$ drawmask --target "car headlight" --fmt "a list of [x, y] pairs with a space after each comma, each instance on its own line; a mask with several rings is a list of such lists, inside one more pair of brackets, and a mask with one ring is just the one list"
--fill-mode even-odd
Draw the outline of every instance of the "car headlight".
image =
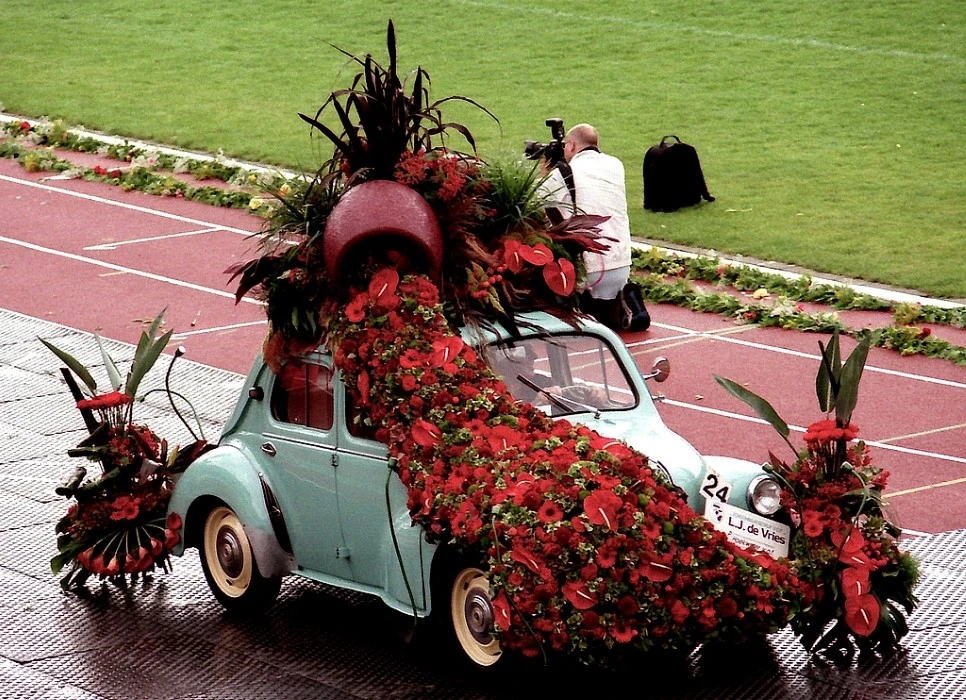
[[770, 475], [763, 474], [754, 478], [748, 486], [748, 503], [752, 510], [761, 515], [770, 516], [776, 513], [781, 507], [781, 487], [778, 481]]
[[673, 486], [674, 482], [668, 469], [659, 461], [652, 458], [648, 458], [648, 465], [654, 472], [658, 472], [666, 478], [668, 484]]

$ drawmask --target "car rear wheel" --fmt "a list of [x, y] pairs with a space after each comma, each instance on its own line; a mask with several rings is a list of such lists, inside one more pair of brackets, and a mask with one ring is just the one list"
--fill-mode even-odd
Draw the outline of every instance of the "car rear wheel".
[[204, 522], [200, 552], [205, 577], [215, 597], [227, 610], [241, 612], [253, 612], [268, 608], [277, 598], [281, 583], [281, 577], [264, 577], [259, 574], [253, 550], [239, 518], [231, 508], [220, 504], [210, 510]]

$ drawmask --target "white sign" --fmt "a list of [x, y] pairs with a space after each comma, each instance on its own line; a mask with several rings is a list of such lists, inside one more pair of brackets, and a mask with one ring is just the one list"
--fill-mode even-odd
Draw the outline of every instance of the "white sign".
[[700, 488], [701, 494], [705, 496], [707, 502], [713, 499], [726, 504], [731, 488], [731, 486], [721, 475], [709, 468], [706, 472]]
[[706, 499], [705, 516], [719, 531], [724, 532], [730, 541], [739, 546], [746, 547], [754, 546], [776, 558], [787, 557], [791, 532], [787, 525], [773, 521], [753, 513], [719, 501]]

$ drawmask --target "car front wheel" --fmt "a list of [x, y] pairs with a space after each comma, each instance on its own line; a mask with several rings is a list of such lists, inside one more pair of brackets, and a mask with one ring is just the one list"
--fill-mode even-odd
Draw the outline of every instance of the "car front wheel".
[[499, 642], [493, 635], [494, 616], [489, 582], [485, 573], [480, 569], [473, 567], [466, 567], [458, 570], [452, 581], [449, 599], [449, 614], [456, 641], [463, 654], [473, 665], [483, 668], [494, 666], [501, 658], [502, 653]]
[[200, 554], [205, 577], [214, 595], [227, 610], [239, 612], [255, 612], [269, 607], [276, 599], [280, 589], [281, 577], [264, 577], [259, 574], [251, 544], [236, 513], [227, 506], [221, 505], [213, 508], [205, 518]]

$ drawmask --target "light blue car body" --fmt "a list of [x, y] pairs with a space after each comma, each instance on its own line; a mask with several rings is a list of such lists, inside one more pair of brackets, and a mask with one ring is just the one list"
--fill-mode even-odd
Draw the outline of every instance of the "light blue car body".
[[[437, 546], [428, 542], [421, 528], [412, 524], [404, 486], [388, 465], [386, 445], [350, 433], [345, 389], [327, 353], [312, 353], [304, 359], [332, 370], [333, 426], [324, 431], [275, 419], [269, 402], [279, 378], [258, 357], [247, 377], [239, 399], [222, 432], [217, 447], [201, 456], [179, 477], [168, 510], [183, 517], [182, 543], [172, 552], [177, 555], [199, 542], [197, 533], [209, 508], [218, 503], [231, 507], [245, 527], [261, 576], [299, 575], [331, 585], [376, 595], [392, 608], [421, 618], [431, 612], [430, 573]], [[700, 491], [709, 467], [730, 485], [726, 502], [740, 509], [749, 510], [748, 490], [753, 480], [765, 474], [759, 464], [726, 457], [704, 457], [663, 422], [641, 371], [618, 335], [595, 321], [581, 320], [577, 328], [543, 312], [519, 316], [522, 337], [566, 338], [578, 335], [610, 347], [624, 376], [628, 407], [612, 410], [567, 412], [567, 421], [583, 423], [605, 436], [620, 439], [663, 466], [675, 484], [685, 491], [692, 509], [703, 514], [706, 495]], [[479, 347], [510, 340], [510, 333], [497, 327], [486, 330], [463, 328], [464, 341]]]

